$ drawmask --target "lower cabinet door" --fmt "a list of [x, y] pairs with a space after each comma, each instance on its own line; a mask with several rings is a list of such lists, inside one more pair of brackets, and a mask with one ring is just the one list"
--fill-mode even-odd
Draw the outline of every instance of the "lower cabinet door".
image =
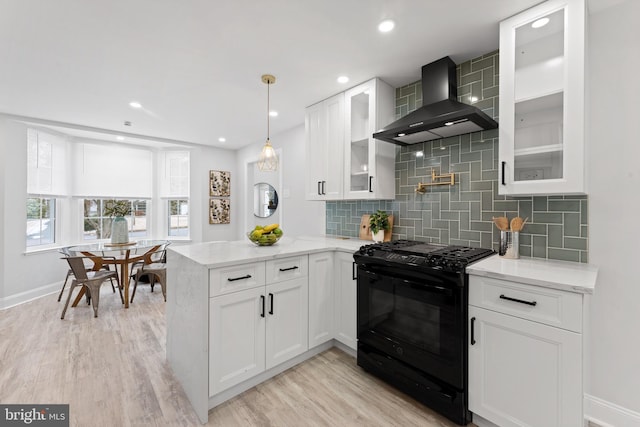
[[308, 279], [305, 277], [273, 284], [266, 286], [266, 369], [269, 369], [308, 350]]
[[334, 252], [326, 252], [309, 254], [309, 349], [333, 339], [334, 335]]
[[210, 299], [209, 334], [209, 395], [212, 396], [222, 391], [254, 376], [265, 370], [265, 317], [262, 317], [263, 309], [264, 287], [251, 289], [221, 296]]
[[335, 301], [336, 339], [354, 350], [358, 349], [357, 348], [357, 282], [355, 276], [352, 254], [336, 252], [336, 272]]
[[470, 327], [469, 360], [469, 409], [474, 413], [502, 427], [518, 426], [579, 427], [583, 425], [582, 404], [583, 400], [582, 381], [582, 338], [580, 334], [480, 308], [469, 306]]

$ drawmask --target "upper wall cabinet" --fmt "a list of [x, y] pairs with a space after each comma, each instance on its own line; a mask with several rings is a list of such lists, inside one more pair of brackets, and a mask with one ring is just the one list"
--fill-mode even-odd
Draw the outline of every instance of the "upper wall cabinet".
[[499, 193], [506, 195], [554, 194], [586, 194], [585, 179], [584, 102], [585, 32], [585, 9], [584, 0], [550, 0], [503, 21], [500, 25], [500, 119], [499, 136], [500, 178]]
[[396, 147], [392, 144], [373, 139], [372, 134], [394, 120], [395, 108], [395, 96], [393, 88], [379, 79], [373, 79], [345, 92], [344, 199], [395, 199], [395, 151]]
[[344, 92], [306, 108], [305, 119], [306, 141], [306, 200], [331, 200], [342, 199], [343, 191], [343, 154], [345, 119], [344, 115]]
[[394, 120], [395, 102], [395, 94], [393, 88], [379, 79], [373, 79], [356, 87], [307, 108], [305, 117], [307, 165], [306, 172], [306, 192], [308, 200], [395, 199], [395, 145], [372, 139], [373, 132]]

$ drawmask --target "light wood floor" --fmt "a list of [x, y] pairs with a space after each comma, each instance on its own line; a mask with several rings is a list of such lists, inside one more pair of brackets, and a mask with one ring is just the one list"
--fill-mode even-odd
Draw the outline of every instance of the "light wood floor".
[[[0, 402], [4, 404], [17, 403], [28, 404], [69, 403], [71, 426], [200, 426], [199, 422], [179, 383], [175, 380], [165, 359], [165, 332], [164, 303], [159, 287], [151, 294], [147, 285], [139, 287], [134, 303], [126, 310], [122, 308], [117, 294], [112, 294], [110, 286], [102, 286], [98, 319], [93, 317], [92, 309], [84, 303], [69, 309], [64, 320], [59, 319], [64, 300], [58, 304], [55, 294], [0, 312]], [[219, 406], [210, 412], [208, 426], [423, 426], [451, 427], [455, 425], [361, 370], [353, 358], [337, 349], [331, 349]]]

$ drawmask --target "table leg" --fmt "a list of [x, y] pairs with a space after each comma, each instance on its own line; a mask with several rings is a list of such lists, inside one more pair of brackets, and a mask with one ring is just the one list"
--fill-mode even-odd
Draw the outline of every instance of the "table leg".
[[129, 287], [130, 279], [128, 269], [128, 260], [122, 264], [122, 270], [124, 293], [125, 305], [125, 309], [129, 307]]
[[72, 304], [72, 307], [76, 307], [84, 295], [85, 295], [86, 291], [84, 286], [81, 286], [81, 288], [78, 294], [74, 300]]

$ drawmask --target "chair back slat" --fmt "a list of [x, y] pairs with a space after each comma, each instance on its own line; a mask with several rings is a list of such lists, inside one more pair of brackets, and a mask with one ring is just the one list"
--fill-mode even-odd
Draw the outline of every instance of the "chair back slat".
[[84, 263], [85, 257], [65, 257], [75, 277], [79, 281], [86, 281], [88, 278], [86, 271], [86, 268]]

